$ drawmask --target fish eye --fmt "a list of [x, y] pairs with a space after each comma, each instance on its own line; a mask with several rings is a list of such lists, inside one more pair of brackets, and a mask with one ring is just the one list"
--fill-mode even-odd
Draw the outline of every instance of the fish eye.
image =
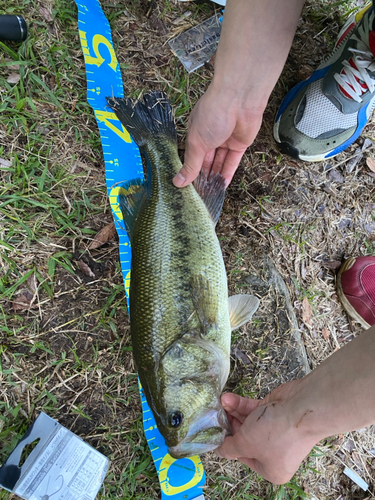
[[171, 427], [176, 428], [180, 427], [182, 423], [183, 419], [183, 414], [180, 412], [179, 411], [172, 413], [169, 417], [169, 423]]

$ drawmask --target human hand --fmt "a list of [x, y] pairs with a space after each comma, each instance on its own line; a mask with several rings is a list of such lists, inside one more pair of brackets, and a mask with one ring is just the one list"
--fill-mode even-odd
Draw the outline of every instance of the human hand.
[[246, 149], [253, 141], [260, 127], [264, 108], [254, 109], [247, 109], [243, 104], [239, 95], [234, 95], [228, 90], [224, 93], [216, 90], [212, 84], [197, 103], [190, 115], [184, 163], [183, 167], [173, 180], [174, 184], [178, 187], [184, 187], [193, 181], [203, 169], [207, 175], [211, 170], [215, 173], [220, 173], [226, 179], [226, 186], [230, 183], [235, 172]]
[[305, 416], [290, 415], [288, 405], [289, 401], [298, 381], [294, 381], [282, 385], [275, 389], [263, 400], [253, 400], [229, 393], [222, 395], [222, 403], [232, 426], [233, 436], [228, 436], [220, 448], [214, 451], [221, 457], [238, 460], [248, 466], [270, 482], [277, 484], [283, 484], [290, 480], [298, 468], [301, 462], [319, 440], [301, 430], [299, 424]]

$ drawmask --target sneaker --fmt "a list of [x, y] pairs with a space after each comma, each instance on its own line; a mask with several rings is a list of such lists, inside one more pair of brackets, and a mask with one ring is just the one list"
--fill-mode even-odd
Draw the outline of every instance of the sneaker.
[[278, 112], [274, 126], [274, 136], [281, 152], [303, 161], [321, 161], [336, 155], [345, 149], [359, 137], [375, 106], [375, 31], [373, 31], [374, 9], [371, 4], [349, 18], [341, 30], [333, 52], [308, 79], [296, 85], [285, 97]]
[[366, 329], [375, 324], [375, 257], [371, 256], [363, 256], [365, 257], [350, 258], [342, 265], [338, 273], [337, 280], [337, 290], [339, 298], [345, 310], [353, 319], [357, 321]]

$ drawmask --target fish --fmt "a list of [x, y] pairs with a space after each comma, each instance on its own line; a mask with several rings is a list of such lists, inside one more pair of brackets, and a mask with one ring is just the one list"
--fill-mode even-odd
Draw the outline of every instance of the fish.
[[167, 444], [169, 454], [175, 458], [187, 457], [213, 450], [220, 446], [231, 431], [227, 416], [219, 401], [230, 371], [231, 331], [249, 321], [259, 304], [259, 298], [249, 295], [235, 295], [228, 298], [227, 276], [220, 245], [215, 230], [225, 196], [225, 179], [219, 174], [200, 174], [194, 183], [182, 188], [174, 187], [172, 179], [182, 166], [178, 153], [176, 131], [172, 107], [165, 93], [152, 90], [137, 101], [127, 98], [106, 97], [107, 102], [138, 146], [147, 164], [146, 180], [136, 179], [124, 183], [119, 202], [132, 248], [131, 276], [129, 294], [131, 338], [134, 358], [142, 387], [159, 429]]

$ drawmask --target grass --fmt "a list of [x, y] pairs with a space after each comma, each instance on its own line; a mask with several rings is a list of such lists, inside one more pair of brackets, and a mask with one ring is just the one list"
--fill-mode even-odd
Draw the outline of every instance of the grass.
[[[127, 311], [116, 239], [93, 251], [87, 248], [96, 233], [112, 220], [107, 198], [100, 140], [92, 110], [86, 101], [86, 78], [77, 31], [76, 8], [72, 0], [56, 0], [51, 10], [52, 23], [44, 18], [40, 0], [9, 0], [0, 13], [21, 13], [30, 23], [30, 37], [22, 44], [0, 42], [0, 157], [11, 162], [11, 167], [0, 166], [0, 388], [0, 460], [1, 464], [40, 411], [44, 411], [111, 458], [111, 467], [98, 498], [105, 499], [159, 499], [158, 480], [143, 433], [136, 374], [132, 358]], [[336, 347], [316, 340], [328, 317], [334, 317], [339, 339], [351, 333], [345, 316], [333, 301], [334, 277], [319, 267], [318, 254], [335, 260], [353, 252], [375, 254], [374, 239], [360, 225], [346, 230], [345, 240], [335, 224], [341, 219], [338, 204], [355, 207], [355, 189], [362, 193], [363, 204], [371, 203], [373, 186], [363, 173], [340, 187], [331, 186], [333, 196], [308, 184], [304, 172], [317, 173], [316, 168], [300, 164], [298, 169], [275, 151], [266, 119], [255, 146], [246, 156], [229, 190], [218, 232], [225, 259], [231, 291], [250, 289], [245, 277], [258, 269], [258, 255], [267, 248], [283, 274], [296, 304], [306, 295], [313, 304], [315, 338], [305, 331], [304, 338], [313, 367]], [[103, 5], [111, 25], [127, 94], [135, 96], [151, 87], [166, 90], [176, 111], [179, 145], [183, 149], [189, 113], [213, 76], [209, 67], [188, 75], [167, 49], [167, 36], [151, 25], [152, 15], [162, 20], [168, 30], [185, 29], [214, 13], [214, 4], [177, 4], [169, 0], [159, 1], [148, 19], [144, 14], [149, 2], [128, 0], [125, 8], [111, 1]], [[240, 464], [217, 459], [211, 454], [203, 458], [208, 479], [205, 494], [210, 499], [295, 500], [315, 496], [322, 500], [346, 491], [338, 468], [333, 480], [324, 469], [334, 460], [335, 448], [323, 447], [322, 453], [313, 452], [292, 481], [282, 487], [274, 487]], [[258, 316], [251, 327], [234, 332], [233, 343], [249, 355], [253, 368], [244, 367], [239, 360], [232, 371], [233, 391], [253, 398], [268, 387], [265, 377], [275, 347], [266, 336], [268, 318]], [[304, 21], [316, 36], [315, 42], [322, 52], [329, 49], [337, 32], [338, 20], [353, 7], [345, 2], [307, 4]], [[288, 64], [269, 106], [274, 112], [286, 88], [297, 82], [296, 68]], [[31, 309], [15, 309], [15, 302], [24, 293], [31, 295]], [[176, 28], [171, 22], [189, 8], [193, 15]], [[302, 28], [296, 39], [295, 57], [307, 41]], [[84, 274], [77, 262], [82, 259], [94, 271], [95, 279]], [[362, 453], [371, 448], [362, 436], [353, 438]], [[317, 216], [310, 208], [319, 200], [327, 211]], [[11, 71], [21, 74], [17, 85], [6, 81]], [[11, 495], [1, 489], [0, 500], [9, 500]], [[320, 186], [326, 181], [325, 173], [318, 171]], [[306, 276], [301, 276], [299, 262], [305, 262]], [[248, 227], [248, 236], [239, 234], [239, 226]], [[260, 181], [264, 172], [271, 175], [271, 181]], [[157, 47], [159, 51], [151, 57], [149, 49]], [[304, 218], [300, 220], [294, 211], [298, 208]], [[307, 194], [298, 199], [301, 186]], [[371, 213], [360, 215], [372, 222]]]

